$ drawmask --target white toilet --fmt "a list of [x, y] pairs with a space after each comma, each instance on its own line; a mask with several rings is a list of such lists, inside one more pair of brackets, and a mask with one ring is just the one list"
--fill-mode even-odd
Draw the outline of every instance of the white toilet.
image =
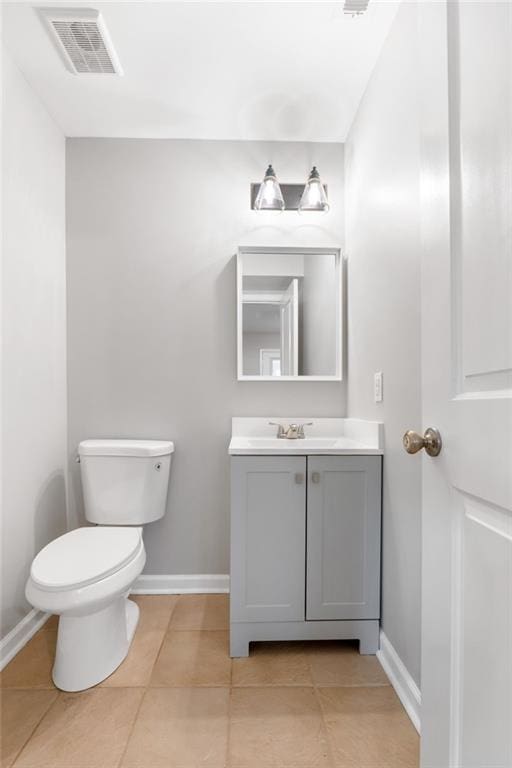
[[66, 691], [83, 690], [99, 683], [111, 674], [127, 655], [138, 622], [139, 608], [128, 596], [131, 587], [144, 568], [146, 557], [142, 534], [142, 525], [161, 518], [165, 513], [170, 467], [174, 444], [168, 441], [102, 439], [82, 441], [79, 446], [79, 453], [86, 519], [97, 525], [74, 530], [49, 543], [34, 559], [26, 587], [26, 598], [36, 609], [60, 615], [53, 679], [57, 687]]

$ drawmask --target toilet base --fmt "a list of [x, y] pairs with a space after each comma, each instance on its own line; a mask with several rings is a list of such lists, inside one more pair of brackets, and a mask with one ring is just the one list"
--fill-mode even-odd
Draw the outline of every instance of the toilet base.
[[124, 596], [119, 596], [111, 603], [95, 613], [76, 616], [60, 615], [56, 654], [52, 675], [54, 683], [59, 689], [70, 692], [83, 690], [98, 684], [112, 674], [125, 658], [129, 650], [139, 618], [139, 606]]

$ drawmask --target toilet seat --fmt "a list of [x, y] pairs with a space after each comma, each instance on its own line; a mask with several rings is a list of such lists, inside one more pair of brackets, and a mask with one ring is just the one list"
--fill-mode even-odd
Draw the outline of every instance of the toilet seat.
[[41, 550], [32, 563], [30, 575], [33, 583], [41, 590], [51, 592], [73, 590], [93, 584], [121, 570], [139, 555], [143, 546], [141, 527], [99, 526], [80, 528], [67, 533], [54, 540]]

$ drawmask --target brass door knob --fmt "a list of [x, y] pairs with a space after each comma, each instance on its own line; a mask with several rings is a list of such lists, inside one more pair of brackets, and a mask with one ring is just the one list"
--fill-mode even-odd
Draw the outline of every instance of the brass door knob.
[[438, 430], [434, 428], [427, 428], [423, 436], [412, 430], [407, 431], [403, 437], [403, 445], [408, 454], [414, 454], [424, 448], [427, 454], [432, 457], [438, 456], [442, 447], [442, 442], [440, 434]]

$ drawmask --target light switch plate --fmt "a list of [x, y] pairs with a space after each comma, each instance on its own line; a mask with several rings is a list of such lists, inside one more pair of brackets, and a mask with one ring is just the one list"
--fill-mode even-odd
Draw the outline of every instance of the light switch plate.
[[374, 374], [374, 401], [377, 403], [382, 402], [383, 398], [383, 374], [381, 371]]

